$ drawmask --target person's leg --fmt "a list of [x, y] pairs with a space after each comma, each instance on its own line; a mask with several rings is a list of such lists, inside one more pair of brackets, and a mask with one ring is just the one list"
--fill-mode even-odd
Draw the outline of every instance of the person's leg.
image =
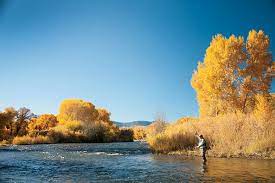
[[201, 155], [201, 156], [204, 160], [204, 152], [203, 148], [200, 149]]
[[205, 163], [207, 161], [206, 156], [206, 148], [203, 148], [202, 152], [203, 150], [203, 155], [202, 156]]

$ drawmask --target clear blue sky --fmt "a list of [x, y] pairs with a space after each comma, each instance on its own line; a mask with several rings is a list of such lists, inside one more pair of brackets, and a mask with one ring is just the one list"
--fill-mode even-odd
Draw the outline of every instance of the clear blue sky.
[[142, 120], [152, 120], [156, 113], [165, 113], [168, 120], [174, 120], [183, 116], [198, 116], [198, 109], [194, 90], [190, 87], [190, 80], [198, 60], [202, 60], [206, 49], [213, 35], [221, 33], [227, 36], [231, 34], [247, 36], [249, 29], [263, 29], [271, 38], [271, 50], [275, 55], [275, 1], [268, 0], [264, 1], [189, 1], [119, 0], [108, 1], [78, 0], [11, 0], [1, 1], [0, 8], [0, 75], [1, 79], [0, 96], [0, 111], [9, 106], [19, 107], [26, 106], [37, 114], [46, 113], [57, 113], [60, 102], [67, 98], [80, 98], [91, 101], [97, 106], [104, 107], [111, 111], [113, 120], [121, 121]]

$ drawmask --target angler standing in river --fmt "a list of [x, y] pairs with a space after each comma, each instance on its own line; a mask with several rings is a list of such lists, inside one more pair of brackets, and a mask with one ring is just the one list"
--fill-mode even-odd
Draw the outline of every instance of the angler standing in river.
[[200, 148], [202, 157], [204, 162], [208, 161], [207, 160], [206, 157], [206, 153], [207, 147], [206, 149], [207, 145], [206, 147], [206, 141], [203, 136], [204, 135], [198, 135], [196, 132], [195, 136], [198, 138], [199, 142], [197, 147]]

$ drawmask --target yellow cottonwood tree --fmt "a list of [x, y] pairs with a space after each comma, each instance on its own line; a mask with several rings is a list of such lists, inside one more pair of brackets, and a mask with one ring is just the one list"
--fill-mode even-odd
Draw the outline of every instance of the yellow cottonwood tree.
[[240, 101], [242, 102], [241, 107], [242, 112], [250, 112], [255, 108], [256, 95], [259, 94], [264, 96], [268, 96], [271, 83], [272, 79], [268, 74], [268, 70], [272, 67], [272, 55], [269, 51], [270, 42], [269, 37], [265, 35], [263, 31], [256, 32], [255, 30], [251, 30], [247, 38], [246, 47], [247, 54], [246, 67], [244, 68], [242, 73], [243, 81], [240, 93]]
[[97, 119], [97, 120], [106, 122], [110, 122], [110, 115], [112, 114], [105, 109], [103, 108], [99, 108], [97, 109], [96, 109], [98, 114]]
[[268, 94], [271, 82], [271, 78], [266, 74], [268, 69], [272, 64], [272, 57], [269, 51], [269, 38], [261, 31], [257, 32], [253, 30], [249, 32], [249, 34], [245, 45], [243, 37], [237, 37], [233, 35], [227, 38], [219, 34], [213, 38], [206, 52], [203, 63], [199, 62], [197, 69], [193, 74], [191, 82], [192, 87], [196, 90], [201, 117], [208, 116], [216, 116], [220, 114], [224, 114], [230, 112], [235, 112], [239, 111], [246, 112], [251, 112], [255, 106], [255, 98], [256, 94]]
[[200, 116], [213, 116], [233, 110], [235, 110], [234, 106], [238, 105], [238, 94], [237, 89], [239, 86], [238, 79], [240, 70], [239, 65], [243, 62], [245, 55], [243, 48], [243, 37], [236, 37], [233, 35], [227, 39], [221, 35], [216, 35], [213, 39], [206, 51], [206, 52], [203, 64], [199, 62], [198, 66], [197, 71], [194, 72], [191, 83], [192, 87], [196, 90], [198, 102], [200, 107]]
[[56, 126], [58, 122], [55, 115], [51, 114], [44, 114], [36, 118], [31, 119], [30, 123], [28, 125], [28, 129], [30, 133], [34, 132], [45, 131]]
[[58, 116], [57, 117], [58, 121], [62, 124], [64, 124], [67, 122], [78, 121], [82, 123], [90, 123], [96, 120], [98, 113], [95, 107], [92, 103], [77, 99], [66, 99], [61, 103]]

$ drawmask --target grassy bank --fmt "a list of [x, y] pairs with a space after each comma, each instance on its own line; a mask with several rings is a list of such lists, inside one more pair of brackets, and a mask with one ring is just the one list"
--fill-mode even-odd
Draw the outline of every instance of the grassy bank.
[[16, 136], [10, 143], [10, 144], [21, 145], [42, 144], [64, 143], [96, 143], [117, 142], [129, 142], [133, 141], [133, 134], [132, 130], [128, 129], [120, 129], [116, 128], [114, 134], [110, 134], [110, 131], [104, 131], [101, 129], [97, 131], [94, 129], [90, 129], [91, 131], [90, 133], [81, 131], [71, 131], [67, 129], [63, 129], [61, 130], [57, 128], [55, 128], [43, 135], [35, 135], [29, 134], [22, 136]]
[[252, 115], [242, 114], [237, 114], [233, 113], [213, 118], [206, 118], [198, 120], [180, 120], [172, 124], [167, 125], [163, 131], [153, 136], [148, 136], [147, 140], [152, 150], [156, 153], [195, 155], [199, 155], [195, 148], [197, 141], [196, 137], [193, 135], [197, 132], [204, 135], [206, 139], [209, 148], [208, 155], [218, 157], [251, 157], [251, 156], [275, 159], [274, 151], [275, 153], [275, 122], [273, 117], [267, 120], [263, 119], [259, 119]]
[[[275, 154], [274, 150], [272, 151], [261, 152], [257, 152], [249, 154], [241, 154], [243, 153], [233, 155], [235, 154], [228, 155], [230, 154], [225, 154], [215, 153], [215, 151], [209, 150], [207, 152], [207, 157], [222, 158], [237, 158], [254, 159], [269, 159], [274, 160], [275, 158]], [[201, 157], [200, 151], [198, 150], [182, 150], [178, 151], [172, 151], [166, 154], [171, 155], [177, 155], [189, 157]]]

